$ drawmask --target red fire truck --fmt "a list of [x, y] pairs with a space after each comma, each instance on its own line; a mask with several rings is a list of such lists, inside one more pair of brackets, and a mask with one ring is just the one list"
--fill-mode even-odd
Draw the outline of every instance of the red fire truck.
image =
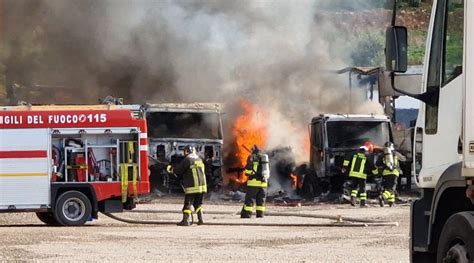
[[26, 106], [0, 107], [0, 212], [35, 212], [41, 221], [50, 225], [80, 225], [98, 216], [98, 212], [119, 212], [125, 209], [133, 209], [138, 196], [149, 192], [146, 120], [139, 111], [116, 105], [97, 105], [95, 106]]

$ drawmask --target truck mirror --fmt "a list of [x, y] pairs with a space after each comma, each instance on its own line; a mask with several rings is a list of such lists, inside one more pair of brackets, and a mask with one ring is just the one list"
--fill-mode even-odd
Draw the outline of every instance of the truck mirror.
[[407, 68], [407, 59], [408, 61], [407, 52], [407, 28], [402, 26], [389, 26], [386, 31], [386, 46], [385, 51], [386, 63], [386, 67], [387, 71], [398, 72], [406, 72]]

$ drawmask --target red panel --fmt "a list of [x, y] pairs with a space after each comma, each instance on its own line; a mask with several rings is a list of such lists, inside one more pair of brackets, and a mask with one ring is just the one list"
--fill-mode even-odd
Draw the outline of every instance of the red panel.
[[140, 145], [147, 145], [148, 143], [146, 138], [141, 138], [140, 141]]
[[35, 111], [0, 111], [0, 128], [4, 129], [11, 128], [81, 128], [108, 127], [137, 127], [144, 128], [146, 133], [146, 127], [145, 120], [132, 119], [131, 111], [127, 110], [68, 110], [46, 111]]
[[[149, 181], [149, 176], [148, 159], [148, 152], [142, 151], [140, 151], [140, 155], [141, 175], [141, 180], [148, 183]], [[150, 191], [149, 186], [148, 184], [148, 188], [146, 190], [147, 194]]]
[[[121, 186], [120, 182], [95, 182], [91, 184], [95, 190], [97, 201], [102, 201], [114, 197], [121, 197]], [[149, 193], [149, 181], [141, 181], [137, 183], [138, 195], [141, 195]], [[128, 188], [129, 195], [133, 195], [133, 183], [129, 181], [129, 190]]]
[[0, 151], [0, 159], [9, 158], [46, 158], [47, 156], [47, 151], [37, 150], [34, 150], [30, 151]]

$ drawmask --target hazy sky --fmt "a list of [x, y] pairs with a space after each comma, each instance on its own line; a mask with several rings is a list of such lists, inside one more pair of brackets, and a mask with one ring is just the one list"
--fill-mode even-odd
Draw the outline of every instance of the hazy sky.
[[419, 107], [420, 101], [417, 100], [406, 96], [402, 96], [397, 99], [396, 100], [396, 108], [414, 108], [418, 109]]

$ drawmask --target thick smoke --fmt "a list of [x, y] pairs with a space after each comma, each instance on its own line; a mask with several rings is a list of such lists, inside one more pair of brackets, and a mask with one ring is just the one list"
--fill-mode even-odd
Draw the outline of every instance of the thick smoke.
[[[350, 50], [343, 50], [333, 41], [328, 41], [327, 35], [334, 39], [337, 31], [329, 21], [317, 19], [318, 14], [328, 9], [328, 0], [300, 1], [283, 1], [249, 0], [229, 1], [211, 0], [207, 1], [137, 0], [133, 1], [115, 0], [49, 0], [41, 1], [19, 0], [6, 0], [6, 53], [4, 60], [8, 70], [8, 81], [26, 86], [43, 85], [61, 86], [68, 90], [71, 100], [65, 103], [96, 103], [98, 98], [109, 94], [120, 97], [131, 103], [158, 102], [222, 102], [226, 104], [228, 128], [239, 111], [238, 98], [245, 98], [270, 113], [268, 148], [289, 146], [293, 148], [299, 161], [308, 158], [302, 148], [302, 136], [307, 136], [307, 124], [313, 116], [323, 112], [338, 113], [381, 113], [380, 106], [365, 102], [364, 93], [357, 90], [348, 91], [348, 77], [333, 72], [350, 64]], [[57, 103], [49, 93], [36, 98], [47, 103]]]

